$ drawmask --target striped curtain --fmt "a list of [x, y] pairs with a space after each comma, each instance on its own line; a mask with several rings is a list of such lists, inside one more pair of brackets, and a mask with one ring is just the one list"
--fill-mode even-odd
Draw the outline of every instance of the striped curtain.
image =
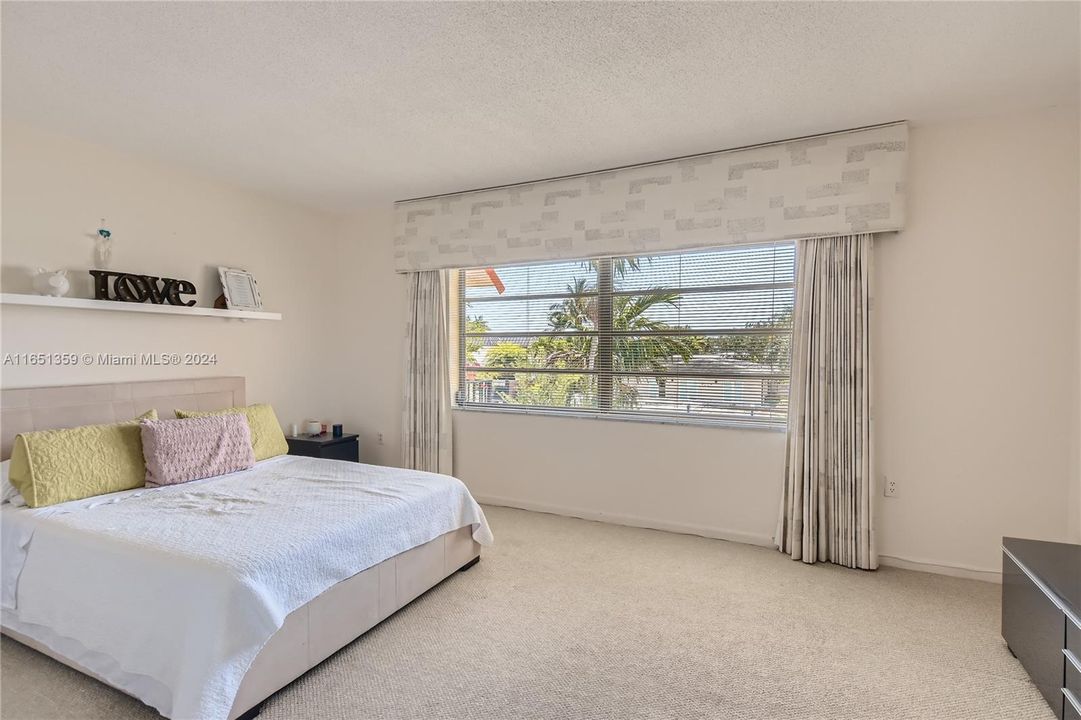
[[878, 566], [873, 525], [873, 460], [871, 438], [871, 377], [869, 321], [871, 297], [873, 238], [870, 234], [804, 239], [799, 244], [797, 291], [792, 341], [792, 372], [789, 406], [786, 467], [781, 511], [775, 540], [779, 550], [807, 563], [826, 561], [853, 568], [874, 569]]
[[407, 468], [446, 474], [452, 474], [452, 440], [450, 406], [448, 292], [445, 271], [433, 270], [409, 273], [408, 283], [409, 311], [407, 326], [403, 420], [402, 465]]

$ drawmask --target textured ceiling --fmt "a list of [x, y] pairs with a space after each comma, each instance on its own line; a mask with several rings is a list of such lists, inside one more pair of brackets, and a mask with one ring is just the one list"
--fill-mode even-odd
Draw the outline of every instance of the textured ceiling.
[[2, 96], [4, 116], [218, 175], [232, 182], [323, 208], [339, 210], [375, 202], [595, 169], [904, 118], [919, 123], [1078, 102], [1081, 7], [1078, 3], [520, 3], [4, 3], [2, 9]]

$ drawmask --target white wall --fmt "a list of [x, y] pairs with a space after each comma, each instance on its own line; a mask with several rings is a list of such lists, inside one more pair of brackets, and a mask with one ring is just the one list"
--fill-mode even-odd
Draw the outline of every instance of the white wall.
[[344, 403], [337, 386], [325, 376], [342, 365], [333, 325], [338, 275], [328, 289], [327, 275], [337, 269], [324, 244], [337, 229], [336, 219], [97, 146], [6, 121], [3, 125], [2, 239], [0, 249], [4, 292], [28, 292], [32, 268], [70, 269], [74, 295], [93, 296], [87, 269], [93, 266], [93, 240], [87, 236], [104, 216], [115, 235], [113, 269], [192, 280], [197, 286], [199, 304], [210, 306], [220, 291], [216, 268], [222, 264], [252, 270], [259, 283], [265, 308], [285, 314], [282, 322], [249, 321], [7, 306], [0, 311], [2, 353], [49, 352], [216, 352], [219, 364], [208, 367], [1, 367], [2, 386], [13, 387], [236, 374], [247, 377], [248, 400], [273, 402], [283, 424], [309, 416], [338, 417]]
[[[907, 560], [992, 573], [998, 566], [1001, 535], [1081, 540], [1079, 460], [1079, 331], [1081, 324], [1079, 292], [1078, 111], [1053, 109], [914, 129], [911, 136], [910, 203], [907, 230], [879, 241], [876, 262], [877, 442], [879, 472], [899, 482], [899, 497], [880, 500], [879, 541], [885, 561]], [[766, 543], [774, 532], [784, 453], [783, 433], [456, 411], [456, 472], [478, 496], [508, 504]], [[352, 305], [380, 310], [357, 312], [357, 332], [343, 353], [358, 367], [347, 415], [352, 425], [364, 427], [364, 457], [377, 462], [398, 462], [400, 437], [401, 338], [404, 325], [404, 281], [391, 270], [392, 212], [384, 208], [355, 214], [342, 228], [342, 254], [356, 269]]]
[[343, 221], [338, 230], [339, 246], [337, 252], [343, 266], [349, 268], [352, 277], [342, 298], [342, 303], [352, 309], [351, 331], [343, 335], [342, 361], [349, 368], [350, 376], [344, 388], [346, 425], [360, 434], [361, 461], [379, 464], [400, 465], [402, 425], [401, 414], [404, 378], [403, 358], [406, 323], [406, 277], [393, 271], [393, 209], [389, 205], [382, 208], [359, 212]]
[[997, 541], [1003, 535], [1079, 541], [1076, 498], [1077, 472], [1079, 357], [1078, 353], [1079, 121], [1076, 111], [1052, 110], [960, 124], [920, 128], [912, 136], [909, 222], [902, 235], [881, 242], [876, 257], [877, 444], [879, 470], [899, 482], [900, 497], [881, 502], [881, 552], [906, 558], [989, 569], [997, 566]]

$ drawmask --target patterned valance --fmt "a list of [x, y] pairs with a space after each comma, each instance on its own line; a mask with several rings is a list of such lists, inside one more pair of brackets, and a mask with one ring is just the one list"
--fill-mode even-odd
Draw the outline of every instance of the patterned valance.
[[904, 122], [877, 127], [526, 184], [396, 203], [395, 263], [398, 271], [477, 267], [612, 255], [659, 253], [737, 243], [897, 230], [903, 228], [908, 130]]

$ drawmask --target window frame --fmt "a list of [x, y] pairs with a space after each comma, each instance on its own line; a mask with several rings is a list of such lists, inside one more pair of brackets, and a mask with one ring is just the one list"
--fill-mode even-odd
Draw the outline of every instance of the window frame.
[[[788, 373], [730, 373], [613, 371], [611, 340], [617, 336], [642, 336], [641, 332], [612, 330], [612, 299], [617, 296], [635, 296], [644, 294], [642, 290], [614, 290], [614, 261], [626, 256], [606, 256], [587, 259], [598, 263], [596, 290], [588, 293], [541, 293], [498, 298], [486, 298], [481, 302], [495, 302], [528, 299], [560, 299], [595, 296], [598, 300], [598, 329], [591, 331], [472, 333], [467, 331], [467, 317], [466, 270], [457, 271], [456, 344], [457, 357], [452, 409], [456, 411], [514, 414], [673, 425], [686, 425], [786, 432], [787, 417], [781, 420], [734, 419], [730, 417], [711, 417], [705, 414], [677, 414], [623, 412], [612, 408], [613, 393], [611, 379], [616, 376], [645, 377], [698, 378], [719, 381], [754, 379], [774, 379], [791, 384], [791, 355]], [[593, 409], [500, 403], [466, 402], [463, 398], [469, 372], [508, 372], [508, 368], [466, 365], [467, 341], [469, 337], [553, 337], [594, 336], [598, 338], [598, 361], [605, 364], [594, 369], [514, 367], [513, 373], [569, 374], [590, 375], [597, 377], [597, 407]], [[767, 289], [792, 289], [794, 306], [795, 282], [798, 272], [797, 244], [793, 241], [772, 243], [753, 243], [742, 247], [791, 245], [793, 249], [793, 273], [791, 282], [759, 282], [738, 284], [659, 288], [686, 294], [699, 294], [717, 291]], [[738, 335], [793, 335], [790, 327], [785, 330], [756, 330], [747, 328], [735, 330], [675, 330], [659, 334], [719, 337]], [[710, 247], [671, 253], [676, 255], [708, 252]], [[492, 267], [521, 267], [521, 263]]]

